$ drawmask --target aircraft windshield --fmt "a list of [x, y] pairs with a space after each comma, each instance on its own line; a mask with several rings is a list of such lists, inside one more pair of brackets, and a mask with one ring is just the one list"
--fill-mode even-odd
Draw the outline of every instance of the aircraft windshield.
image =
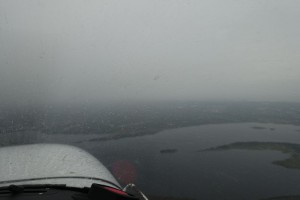
[[[134, 182], [151, 199], [169, 199], [173, 200], [208, 199], [212, 200], [227, 199], [273, 199], [300, 198], [300, 95], [299, 91], [300, 79], [299, 57], [300, 49], [300, 1], [292, 0], [154, 0], [150, 1], [140, 0], [88, 0], [53, 0], [49, 1], [33, 0], [28, 1], [2, 0], [0, 4], [0, 147], [0, 174], [6, 174], [1, 168], [7, 168], [13, 176], [22, 172], [10, 167], [14, 156], [1, 156], [2, 148], [23, 144], [65, 144], [81, 148], [94, 156], [109, 170], [121, 186]], [[22, 170], [35, 170], [39, 166], [26, 167]], [[70, 156], [65, 156], [66, 164]], [[60, 176], [66, 175], [62, 169]], [[25, 157], [32, 154], [24, 152]]]

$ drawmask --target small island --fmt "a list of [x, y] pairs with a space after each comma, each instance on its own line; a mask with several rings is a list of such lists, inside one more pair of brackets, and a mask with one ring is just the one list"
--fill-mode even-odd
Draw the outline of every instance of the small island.
[[175, 153], [179, 150], [175, 149], [164, 149], [159, 151], [161, 152], [159, 153], [164, 154], [168, 154]]
[[267, 129], [265, 127], [257, 126], [253, 126], [252, 129], [261, 130]]

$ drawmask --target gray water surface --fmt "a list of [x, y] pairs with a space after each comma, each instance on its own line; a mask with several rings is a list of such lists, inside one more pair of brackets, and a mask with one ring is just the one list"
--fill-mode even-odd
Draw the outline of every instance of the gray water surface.
[[178, 198], [191, 199], [204, 199], [215, 200], [224, 199], [239, 200], [261, 199], [282, 196], [300, 195], [300, 126], [289, 125], [256, 123], [234, 123], [232, 124], [223, 124], [205, 125], [165, 130], [154, 134], [103, 140], [103, 135], [95, 134], [50, 134], [26, 132], [0, 135], [1, 145], [5, 145], [33, 143], [59, 143], [75, 145], [88, 151], [98, 159], [109, 169], [122, 185], [132, 182], [136, 183], [147, 195], [164, 197], [174, 200]]
[[236, 149], [212, 151], [208, 149], [237, 142], [256, 142], [296, 144], [300, 144], [300, 133], [297, 131], [299, 127], [291, 125], [265, 124], [251, 123], [235, 124], [205, 125], [163, 131], [157, 134], [109, 141], [97, 142], [85, 142], [80, 145], [101, 160], [112, 170], [114, 164], [120, 160], [126, 160], [130, 162], [135, 166], [137, 175], [135, 181], [147, 194], [152, 194], [164, 196], [182, 197], [194, 199], [259, 199], [277, 196], [294, 195], [300, 195], [300, 169], [292, 169], [271, 163], [277, 160], [283, 160], [290, 157], [289, 153], [284, 153], [278, 150], [263, 149], [259, 150], [243, 149]]

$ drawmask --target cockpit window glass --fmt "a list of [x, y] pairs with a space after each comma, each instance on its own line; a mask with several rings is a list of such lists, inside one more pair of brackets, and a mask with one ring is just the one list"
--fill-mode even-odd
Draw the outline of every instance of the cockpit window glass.
[[[0, 0], [0, 170], [8, 167], [7, 159], [13, 162], [15, 157], [1, 157], [2, 148], [27, 144], [65, 144], [81, 148], [95, 157], [107, 168], [121, 186], [134, 182], [151, 199], [170, 199], [174, 200], [189, 199], [277, 199], [300, 198], [299, 186], [300, 182], [300, 69], [299, 65], [300, 43], [300, 1], [294, 0], [155, 0], [118, 0], [89, 1], [75, 0], [28, 1]], [[20, 173], [12, 167], [11, 173], [16, 174]], [[58, 176], [71, 176], [69, 173]]]

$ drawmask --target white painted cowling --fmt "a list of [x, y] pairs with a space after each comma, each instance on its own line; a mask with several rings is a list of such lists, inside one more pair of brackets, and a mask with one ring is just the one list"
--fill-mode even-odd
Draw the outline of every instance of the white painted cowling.
[[0, 186], [4, 186], [12, 184], [18, 184], [22, 185], [27, 184], [66, 184], [67, 186], [78, 187], [90, 187], [92, 183], [97, 183], [114, 187], [119, 187], [118, 183], [109, 171], [105, 168], [103, 164], [90, 154], [79, 148], [67, 145], [53, 144], [35, 144], [31, 145], [25, 145], [4, 147], [0, 148]]

